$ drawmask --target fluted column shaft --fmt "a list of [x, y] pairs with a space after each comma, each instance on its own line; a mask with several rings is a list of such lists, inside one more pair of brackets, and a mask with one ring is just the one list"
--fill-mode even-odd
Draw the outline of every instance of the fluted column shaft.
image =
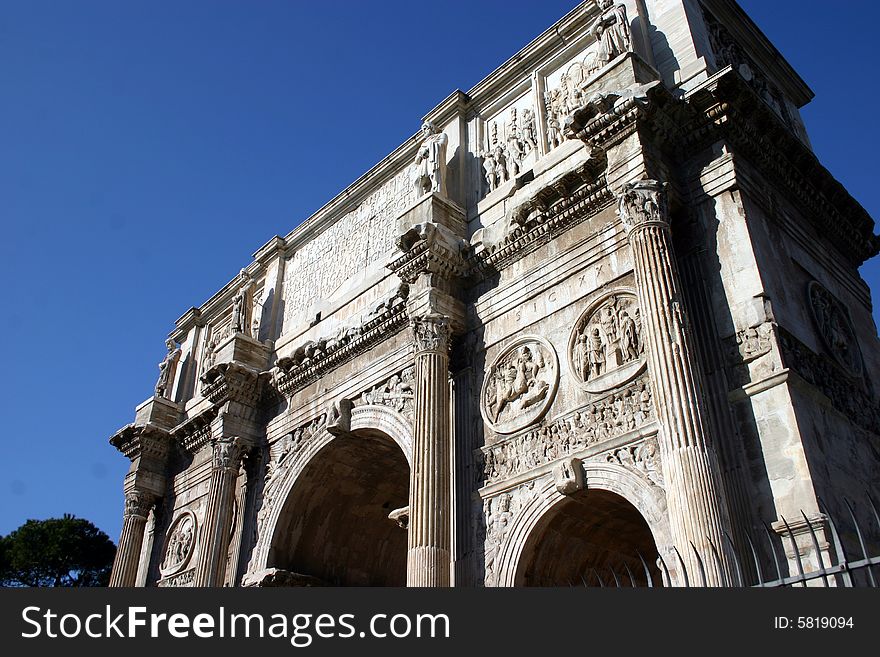
[[210, 485], [201, 544], [201, 553], [194, 577], [194, 585], [200, 587], [222, 586], [224, 580], [230, 534], [241, 448], [239, 438], [217, 438], [213, 444], [213, 462]]
[[647, 341], [648, 365], [654, 387], [654, 405], [662, 426], [660, 444], [666, 487], [669, 518], [673, 544], [685, 562], [691, 586], [701, 584], [700, 567], [693, 550], [698, 550], [709, 586], [721, 586], [730, 581], [731, 563], [724, 534], [727, 516], [716, 458], [705, 429], [701, 409], [700, 380], [687, 329], [667, 215], [664, 184], [646, 180], [628, 184], [619, 199], [619, 214], [628, 230], [642, 315], [643, 331]]
[[448, 318], [438, 315], [430, 315], [412, 320], [415, 343], [413, 453], [410, 481], [410, 513], [408, 536], [407, 585], [414, 587], [450, 587], [451, 533], [451, 477], [450, 456], [451, 445], [448, 353], [450, 333]]
[[148, 514], [154, 503], [154, 498], [150, 495], [137, 491], [131, 491], [125, 494], [125, 505], [123, 525], [111, 573], [109, 587], [132, 587], [136, 585], [137, 576]]

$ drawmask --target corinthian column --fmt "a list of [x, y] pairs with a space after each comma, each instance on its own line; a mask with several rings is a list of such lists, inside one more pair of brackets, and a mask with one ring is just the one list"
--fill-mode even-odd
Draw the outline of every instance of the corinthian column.
[[235, 484], [242, 452], [240, 438], [223, 437], [213, 440], [213, 461], [207, 507], [201, 545], [201, 554], [194, 578], [194, 586], [203, 587], [222, 586], [224, 580], [236, 488]]
[[450, 587], [451, 534], [450, 407], [448, 382], [449, 370], [450, 325], [447, 317], [436, 313], [412, 319], [415, 347], [413, 455], [410, 481], [410, 518], [408, 532], [407, 586], [415, 587]]
[[661, 422], [660, 448], [667, 491], [668, 510], [673, 543], [684, 559], [691, 584], [700, 584], [700, 567], [693, 553], [694, 546], [699, 551], [709, 586], [723, 586], [732, 572], [723, 532], [727, 516], [716, 460], [702, 418], [700, 385], [681, 300], [680, 281], [674, 257], [667, 214], [665, 185], [653, 180], [642, 180], [625, 185], [620, 196], [618, 213], [627, 229], [634, 262], [636, 283], [643, 316], [643, 331], [647, 339], [648, 364], [655, 391], [653, 398], [657, 415]]
[[155, 498], [151, 495], [136, 490], [126, 493], [125, 498], [123, 525], [112, 569], [109, 587], [132, 587], [136, 585], [136, 581], [146, 524], [149, 512], [153, 505]]

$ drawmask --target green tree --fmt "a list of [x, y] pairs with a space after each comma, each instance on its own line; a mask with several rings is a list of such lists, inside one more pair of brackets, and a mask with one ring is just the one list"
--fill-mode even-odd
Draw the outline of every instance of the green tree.
[[30, 520], [6, 536], [0, 538], [0, 586], [15, 587], [54, 587], [107, 586], [116, 548], [108, 536], [89, 521], [65, 514], [63, 518], [53, 518], [45, 520]]

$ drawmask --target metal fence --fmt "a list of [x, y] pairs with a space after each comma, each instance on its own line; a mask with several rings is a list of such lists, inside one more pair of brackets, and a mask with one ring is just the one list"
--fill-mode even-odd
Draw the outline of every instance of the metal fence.
[[[805, 564], [799, 549], [793, 519], [780, 518], [780, 529], [774, 530], [765, 525], [750, 532], [742, 532], [739, 550], [731, 536], [724, 535], [735, 572], [723, 584], [734, 587], [792, 587], [797, 586], [876, 587], [879, 580], [873, 569], [880, 566], [880, 513], [872, 496], [866, 493], [866, 503], [871, 517], [867, 525], [860, 522], [852, 503], [844, 498], [847, 519], [835, 518], [821, 499], [818, 504], [830, 535], [826, 547], [821, 544], [813, 522], [801, 511], [801, 516], [815, 557], [813, 563]], [[623, 559], [620, 573], [612, 567], [600, 570], [593, 568], [580, 578], [582, 585], [607, 587], [668, 586], [675, 579], [677, 587], [707, 586], [708, 579], [703, 557], [708, 556], [720, 562], [719, 549], [710, 543], [712, 555], [701, 555], [694, 545], [690, 545], [696, 566], [689, 571], [683, 555], [674, 547], [675, 563], [670, 565], [659, 555], [656, 569], [650, 568], [643, 554], [637, 554], [638, 559], [629, 559], [633, 564], [633, 568]], [[781, 543], [785, 538], [791, 547], [792, 557], [788, 558]], [[822, 557], [824, 553], [833, 563], [828, 565]], [[658, 568], [663, 581], [656, 581]]]

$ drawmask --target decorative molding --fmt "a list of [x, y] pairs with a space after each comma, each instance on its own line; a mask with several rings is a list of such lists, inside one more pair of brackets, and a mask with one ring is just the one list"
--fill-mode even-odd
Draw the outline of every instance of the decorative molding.
[[405, 253], [390, 262], [387, 267], [406, 283], [414, 284], [421, 273], [436, 274], [445, 279], [464, 277], [468, 272], [467, 255], [469, 251], [469, 245], [466, 240], [457, 237], [445, 226], [430, 222], [424, 222], [411, 227], [397, 237], [397, 247]]
[[613, 195], [606, 185], [606, 179], [598, 173], [604, 166], [590, 161], [556, 182], [537, 191], [532, 200], [520, 206], [511, 214], [509, 231], [502, 240], [469, 257], [473, 277], [477, 280], [490, 277], [579, 224], [600, 212], [612, 203]]
[[130, 424], [117, 431], [108, 441], [125, 456], [131, 460], [142, 457], [158, 461], [165, 461], [169, 454], [171, 442], [168, 431], [151, 424], [142, 425]]
[[248, 407], [254, 408], [259, 405], [262, 393], [261, 381], [265, 379], [260, 372], [252, 368], [233, 361], [216, 365], [201, 376], [202, 388], [202, 395], [214, 404], [218, 404], [228, 401], [233, 401]]
[[322, 338], [315, 341], [309, 341], [297, 348], [291, 356], [280, 358], [272, 371], [273, 385], [280, 393], [289, 396], [343, 364], [365, 352], [401, 331], [407, 323], [406, 299], [408, 295], [408, 286], [402, 285], [392, 297], [380, 304], [365, 320], [360, 326], [343, 330], [332, 338]]
[[643, 377], [623, 390], [603, 397], [557, 420], [552, 423], [482, 448], [483, 470], [485, 485], [508, 479], [589, 447], [634, 432], [655, 419], [651, 388], [647, 377]]

